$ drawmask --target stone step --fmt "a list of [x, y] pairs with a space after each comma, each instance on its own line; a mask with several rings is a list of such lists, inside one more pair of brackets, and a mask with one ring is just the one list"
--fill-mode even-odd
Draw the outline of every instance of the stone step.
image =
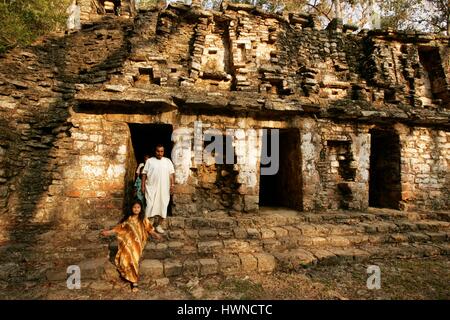
[[208, 229], [191, 229], [193, 228], [181, 229], [167, 230], [167, 238], [170, 240], [187, 241], [192, 240], [215, 240], [235, 238], [238, 239], [270, 239], [289, 235], [295, 236], [300, 234], [302, 235], [327, 236], [333, 235], [340, 236], [358, 235], [366, 233], [369, 234], [390, 233], [403, 232], [409, 231], [414, 232], [443, 232], [450, 231], [450, 223], [442, 221], [423, 221], [417, 222], [403, 221], [399, 221], [395, 223], [390, 222], [360, 223], [356, 225], [348, 225], [297, 223], [297, 224], [268, 227], [238, 227], [228, 230], [212, 228]]
[[403, 259], [410, 258], [416, 258], [443, 255], [450, 255], [450, 246], [448, 243], [438, 244], [420, 244], [415, 243], [411, 244], [386, 245], [376, 246], [364, 246], [349, 248], [344, 248], [328, 247], [317, 249], [292, 249], [281, 252], [275, 252], [274, 255], [277, 260], [277, 266], [278, 270], [287, 271], [297, 270], [303, 268], [318, 265], [329, 265], [345, 263], [363, 262], [375, 259], [386, 259], [399, 258]]
[[[428, 212], [424, 213], [399, 211], [397, 210], [369, 208], [368, 212], [359, 212], [345, 211], [327, 212], [307, 213], [286, 209], [282, 209], [278, 210], [270, 208], [262, 208], [259, 214], [237, 214], [231, 215], [222, 211], [216, 212], [212, 212], [206, 215], [185, 217], [181, 216], [172, 216], [167, 219], [168, 229], [173, 231], [181, 229], [208, 230], [227, 231], [238, 228], [254, 228], [271, 227], [296, 224], [302, 223], [342, 225], [358, 225], [361, 223], [384, 222], [388, 223], [413, 224], [417, 224], [427, 220], [435, 222], [450, 222], [450, 212]], [[104, 225], [112, 226], [118, 223], [114, 220], [107, 220]]]
[[428, 212], [427, 215], [427, 219], [430, 219], [443, 221], [450, 222], [450, 212]]
[[412, 221], [429, 220], [437, 220], [450, 222], [450, 211], [432, 211], [414, 212], [410, 212], [400, 211], [392, 209], [387, 209], [369, 208], [367, 212], [368, 214], [372, 214], [380, 218], [384, 219], [393, 220], [397, 219], [402, 218]]
[[398, 245], [364, 246], [352, 248], [346, 248], [326, 247], [322, 249], [292, 249], [281, 252], [267, 252], [245, 253], [223, 254], [216, 257], [194, 259], [190, 256], [183, 259], [178, 258], [158, 259], [144, 259], [141, 264], [140, 271], [142, 280], [181, 276], [205, 276], [214, 274], [231, 275], [250, 273], [270, 273], [276, 270], [287, 271], [297, 270], [301, 268], [310, 267], [321, 264], [328, 265], [367, 261], [371, 259], [390, 258], [412, 258], [442, 255], [450, 255], [450, 244], [437, 245], [415, 244], [400, 244]]
[[[169, 226], [162, 242], [149, 241], [143, 253], [143, 275], [148, 274], [157, 278], [170, 277], [182, 274], [230, 274], [242, 272], [271, 272], [277, 268], [282, 270], [286, 269], [323, 263], [339, 263], [375, 257], [411, 257], [429, 254], [447, 254], [450, 240], [450, 223], [443, 218], [435, 219], [426, 219], [432, 216], [425, 214], [382, 211], [363, 213], [344, 212], [304, 214], [289, 212], [271, 214], [231, 216], [223, 214], [213, 217], [172, 217], [168, 220]], [[13, 251], [19, 253], [31, 249], [40, 260], [59, 261], [58, 266], [46, 265], [45, 276], [52, 281], [67, 278], [66, 269], [68, 265], [80, 265], [85, 279], [105, 277], [105, 273], [114, 274], [115, 268], [111, 268], [117, 248], [114, 238], [102, 238], [98, 236], [100, 230], [90, 230], [84, 232], [79, 239], [69, 239], [62, 242], [58, 251], [48, 245], [48, 239], [54, 237], [51, 232], [42, 234], [37, 242], [33, 244], [13, 244], [0, 248], [0, 256], [20, 257], [10, 253]], [[7, 265], [4, 272], [10, 272], [11, 265]], [[2, 260], [3, 265], [14, 261]], [[34, 259], [26, 261], [31, 265]]]
[[[327, 246], [340, 247], [356, 246], [364, 244], [413, 243], [438, 243], [450, 241], [450, 231], [428, 231], [419, 230], [413, 231], [391, 232], [389, 225], [380, 229], [357, 226], [355, 230], [346, 225], [337, 228], [333, 225], [319, 225], [313, 226], [304, 224], [296, 228], [289, 226], [273, 228], [271, 233], [264, 229], [255, 237], [256, 232], [248, 232], [232, 237], [217, 232], [217, 238], [200, 238], [170, 239], [170, 231], [168, 241], [157, 242], [149, 241], [144, 252], [144, 257], [150, 259], [158, 259], [175, 258], [187, 255], [199, 258], [208, 258], [215, 255], [241, 253], [254, 253], [268, 251], [301, 248], [322, 248]], [[110, 238], [95, 242], [84, 242], [65, 244], [59, 250], [46, 246], [36, 246], [32, 248], [37, 260], [45, 260], [52, 261], [57, 260], [69, 265], [85, 259], [114, 256], [117, 249], [115, 241]], [[17, 261], [19, 255], [7, 253], [12, 250], [18, 254], [24, 253], [27, 247], [16, 244], [1, 247], [0, 257], [4, 263]], [[430, 224], [421, 222], [424, 229], [430, 228]], [[372, 233], [366, 232], [360, 233], [361, 229], [374, 232]]]
[[287, 225], [307, 224], [334, 225], [348, 225], [352, 226], [359, 225], [385, 224], [394, 228], [395, 226], [420, 229], [426, 225], [430, 225], [424, 228], [440, 228], [449, 226], [450, 222], [445, 220], [445, 214], [440, 214], [438, 219], [428, 219], [416, 217], [417, 213], [414, 214], [398, 213], [399, 211], [395, 215], [384, 213], [337, 213], [297, 214], [285, 215], [277, 214], [243, 215], [239, 217], [228, 217], [224, 216], [218, 217], [172, 217], [168, 219], [169, 229], [173, 231], [190, 229], [195, 230], [205, 230], [204, 234], [215, 230], [218, 232], [237, 229], [281, 227]]
[[144, 257], [152, 259], [156, 258], [160, 259], [184, 256], [207, 257], [214, 255], [239, 253], [246, 253], [263, 252], [269, 250], [283, 250], [293, 248], [319, 248], [328, 246], [339, 247], [344, 247], [367, 244], [430, 243], [450, 242], [450, 232], [426, 232], [410, 232], [394, 233], [372, 234], [358, 234], [345, 236], [337, 235], [323, 236], [323, 237], [311, 235], [291, 234], [284, 234], [280, 236], [262, 239], [238, 239], [234, 238], [224, 239], [205, 240], [197, 239], [186, 241], [172, 240], [165, 242], [149, 242], [144, 251]]
[[[276, 270], [289, 271], [321, 264], [327, 265], [367, 261], [371, 259], [414, 258], [441, 255], [450, 255], [450, 244], [446, 242], [437, 244], [409, 243], [374, 245], [369, 244], [360, 246], [346, 247], [325, 246], [320, 248], [293, 248], [282, 251], [278, 250], [271, 251], [253, 252], [224, 253], [201, 258], [188, 255], [170, 258], [152, 259], [144, 258], [141, 263], [140, 268], [141, 281], [148, 281], [156, 279], [180, 276], [204, 276], [214, 274], [230, 275], [250, 273], [248, 272], [270, 273]], [[103, 257], [98, 257], [91, 259], [83, 260], [77, 264], [80, 268], [82, 281], [99, 279], [110, 280], [119, 278], [112, 259], [107, 259]], [[68, 276], [66, 264], [46, 270], [46, 280], [60, 282], [66, 280]], [[4, 274], [9, 270], [5, 263]]]

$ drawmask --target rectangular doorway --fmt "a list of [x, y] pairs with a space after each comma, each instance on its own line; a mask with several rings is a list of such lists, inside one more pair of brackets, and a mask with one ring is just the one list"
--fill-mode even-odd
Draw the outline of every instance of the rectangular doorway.
[[[162, 144], [164, 147], [164, 157], [171, 159], [173, 144], [171, 137], [172, 136], [173, 128], [171, 124], [129, 124], [132, 146], [136, 160], [136, 164], [142, 163], [144, 160], [144, 156], [148, 154], [151, 157], [155, 156], [155, 149], [158, 144]], [[172, 198], [171, 196], [167, 212], [168, 216], [172, 216]], [[136, 168], [131, 168], [135, 173]]]
[[[262, 174], [262, 169], [274, 164], [265, 164], [261, 163], [259, 193], [259, 206], [280, 207], [285, 207], [297, 210], [302, 210], [303, 205], [302, 186], [301, 158], [300, 143], [300, 133], [298, 129], [267, 129], [267, 138], [263, 137], [262, 146], [262, 157], [266, 151], [267, 156], [273, 159], [278, 156], [279, 162], [278, 169], [274, 174], [266, 175]], [[278, 130], [278, 140], [276, 133], [272, 130]], [[278, 147], [274, 144], [278, 144]]]
[[370, 132], [371, 136], [370, 172], [369, 191], [369, 206], [383, 208], [399, 209], [401, 198], [401, 179], [400, 162], [401, 158], [400, 151], [400, 143], [398, 134], [391, 130], [372, 129]]
[[155, 150], [156, 145], [161, 144], [163, 145], [165, 151], [164, 156], [171, 159], [171, 155], [173, 144], [171, 137], [173, 129], [172, 125], [166, 124], [129, 124], [133, 148], [137, 163], [143, 162], [144, 155], [149, 154], [150, 156], [154, 156]]

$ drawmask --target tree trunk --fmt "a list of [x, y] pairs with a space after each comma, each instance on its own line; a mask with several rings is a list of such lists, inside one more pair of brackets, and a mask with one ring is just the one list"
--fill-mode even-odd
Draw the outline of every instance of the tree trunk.
[[374, 0], [369, 0], [368, 2], [370, 18], [371, 28], [374, 29], [379, 29], [380, 27], [380, 18], [378, 12], [375, 11], [375, 9]]
[[447, 36], [450, 36], [450, 0], [448, 0], [447, 16]]
[[340, 0], [333, 0], [333, 4], [335, 9], [335, 18], [340, 19], [342, 19], [342, 13], [341, 4]]

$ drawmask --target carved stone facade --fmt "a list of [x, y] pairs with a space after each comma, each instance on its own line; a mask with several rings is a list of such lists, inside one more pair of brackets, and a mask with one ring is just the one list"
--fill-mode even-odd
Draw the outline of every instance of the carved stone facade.
[[[81, 2], [85, 25], [81, 31], [62, 38], [49, 38], [34, 47], [13, 51], [1, 59], [0, 103], [0, 209], [3, 240], [11, 236], [7, 233], [25, 221], [88, 229], [121, 217], [130, 195], [134, 171], [143, 154], [151, 152], [154, 144], [162, 141], [176, 166], [176, 187], [171, 206], [172, 215], [188, 216], [217, 211], [256, 212], [260, 205], [285, 206], [304, 211], [335, 209], [366, 210], [370, 205], [400, 209], [449, 209], [450, 185], [449, 157], [450, 147], [450, 87], [449, 37], [417, 33], [398, 33], [377, 30], [355, 34], [337, 21], [324, 31], [315, 28], [314, 17], [300, 14], [274, 15], [248, 5], [226, 4], [221, 12], [205, 11], [197, 7], [175, 4], [164, 10], [143, 10], [134, 19], [97, 17], [97, 21], [86, 23], [93, 13], [90, 1]], [[200, 121], [203, 133], [213, 129], [223, 135], [227, 155], [232, 155], [233, 164], [218, 164], [212, 157], [195, 164], [195, 131]], [[275, 176], [261, 176], [262, 129], [279, 129], [280, 169]]]

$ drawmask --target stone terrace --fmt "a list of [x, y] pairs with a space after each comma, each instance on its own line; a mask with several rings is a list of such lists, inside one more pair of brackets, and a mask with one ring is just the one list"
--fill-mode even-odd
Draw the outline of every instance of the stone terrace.
[[[275, 271], [292, 271], [321, 264], [329, 265], [334, 264], [370, 261], [372, 259], [396, 259], [434, 256], [450, 254], [450, 212], [406, 212], [372, 208], [366, 213], [342, 211], [319, 213], [300, 213], [292, 210], [280, 208], [263, 208], [260, 215], [230, 215], [217, 213], [213, 215], [189, 217], [173, 217], [169, 219], [170, 225], [163, 241], [159, 242], [150, 241], [146, 247], [141, 265], [141, 280], [145, 282], [180, 276], [204, 276], [213, 274], [228, 275], [259, 273], [271, 273]], [[83, 241], [84, 245], [66, 245], [67, 252], [66, 261], [80, 266], [84, 279], [96, 280], [100, 279], [111, 280], [117, 279], [118, 275], [112, 262], [117, 248], [115, 242], [103, 241], [102, 249], [96, 244], [99, 235], [93, 231]], [[46, 273], [47, 280], [59, 282], [65, 280], [66, 273], [57, 268], [49, 268]]]

